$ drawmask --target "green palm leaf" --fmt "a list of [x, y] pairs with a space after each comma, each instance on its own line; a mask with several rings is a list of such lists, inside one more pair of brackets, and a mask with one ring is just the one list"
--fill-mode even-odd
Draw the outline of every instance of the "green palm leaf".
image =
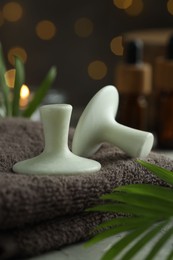
[[[173, 227], [169, 227], [171, 228], [168, 228], [158, 241], [156, 242], [152, 249], [149, 253], [146, 258], [149, 260], [152, 260], [153, 258], [157, 253], [159, 248], [163, 247], [168, 240], [171, 236], [173, 233]], [[172, 220], [171, 221], [172, 223]]]
[[[134, 217], [128, 218], [130, 217], [119, 216], [121, 217], [111, 219], [111, 220], [106, 221], [102, 223], [95, 227], [95, 230], [101, 230], [103, 229], [121, 225], [122, 226], [130, 223], [132, 224], [136, 224], [136, 222], [140, 222], [142, 224], [145, 220], [145, 218], [143, 217]], [[151, 219], [152, 221], [152, 218]]]
[[[148, 210], [147, 211], [146, 207], [134, 206], [133, 207], [131, 203], [122, 204], [124, 203], [117, 203], [115, 201], [114, 205], [113, 203], [111, 204], [99, 205], [85, 211], [102, 212], [109, 212], [123, 214], [127, 215], [140, 216], [151, 217], [149, 218], [154, 217], [157, 215], [161, 215], [164, 211], [159, 210], [157, 209], [153, 209], [149, 206]], [[164, 214], [166, 217], [170, 217], [171, 213], [167, 212], [166, 212]], [[171, 202], [170, 205], [172, 205]], [[116, 201], [118, 202], [118, 200]]]
[[[111, 249], [107, 252], [105, 254], [102, 258], [102, 260], [109, 260], [114, 258], [120, 254], [124, 249], [126, 247], [131, 244], [132, 241], [136, 239], [138, 240], [140, 236], [150, 228], [151, 228], [151, 224], [150, 223], [146, 223], [142, 225], [134, 230], [130, 232], [111, 247]], [[129, 256], [133, 256], [139, 251], [137, 250], [136, 249], [136, 245], [126, 253], [126, 255], [123, 260], [130, 259]], [[147, 234], [148, 236], [146, 237], [150, 238], [153, 234], [152, 233], [156, 233], [152, 230], [152, 232], [151, 231]], [[161, 225], [157, 225], [159, 226], [153, 230], [156, 231], [157, 232]], [[128, 258], [125, 257], [127, 256]], [[146, 242], [148, 242], [147, 240]], [[139, 245], [139, 242], [138, 243]]]
[[[97, 235], [87, 242], [86, 242], [85, 246], [87, 247], [92, 245], [103, 240], [104, 239], [117, 234], [121, 234], [123, 232], [130, 231], [135, 229], [136, 225], [139, 225], [140, 228], [143, 223], [144, 223], [144, 219], [140, 219], [140, 218], [135, 220], [135, 222], [130, 220], [132, 219], [130, 218], [129, 217], [129, 221], [126, 222], [121, 225], [116, 226], [111, 228], [112, 229], [105, 230], [101, 233], [97, 234]], [[151, 219], [147, 221], [149, 227], [153, 222], [153, 220]]]
[[[172, 205], [173, 201], [173, 189], [169, 187], [164, 187], [148, 184], [132, 184], [115, 188], [113, 193], [101, 196], [101, 199], [106, 203], [87, 209], [87, 211], [110, 212], [117, 213], [116, 217], [97, 226], [93, 231], [99, 233], [89, 240], [85, 245], [90, 246], [108, 237], [126, 232], [124, 236], [119, 241], [114, 243], [108, 251], [103, 255], [102, 260], [111, 260], [118, 256], [122, 255], [121, 260], [128, 260], [139, 254], [143, 247], [150, 243], [151, 247], [147, 247], [146, 252], [147, 256], [142, 259], [150, 260], [154, 258], [157, 254], [171, 238], [173, 231], [173, 209]], [[138, 161], [141, 165], [145, 167], [158, 177], [168, 183], [168, 186], [173, 183], [173, 172], [143, 161]], [[172, 259], [173, 253], [172, 246], [168, 250], [168, 256], [161, 260]], [[151, 242], [153, 241], [157, 241], [153, 244]], [[164, 233], [160, 231], [164, 229]]]
[[[122, 191], [126, 192], [140, 195], [151, 196], [153, 197], [162, 199], [168, 201], [173, 202], [173, 189], [172, 189], [165, 187], [148, 184], [144, 185], [145, 184], [131, 184], [129, 185], [121, 186], [117, 188], [116, 187], [116, 191]], [[110, 195], [109, 193], [108, 195]]]
[[141, 249], [153, 239], [153, 237], [154, 237], [159, 234], [161, 229], [165, 227], [167, 224], [167, 222], [162, 222], [157, 225], [153, 225], [151, 228], [150, 225], [147, 231], [146, 230], [144, 234], [140, 239], [139, 237], [134, 245], [133, 243], [133, 247], [130, 248], [122, 258], [122, 260], [129, 259], [130, 259], [137, 254], [140, 249]]
[[4, 76], [6, 71], [6, 67], [4, 59], [4, 57], [1, 44], [0, 45], [0, 87], [2, 90], [2, 96], [3, 98], [2, 103], [5, 109], [5, 116], [10, 116], [11, 114], [11, 105], [9, 99], [10, 92], [8, 86], [6, 84], [5, 78]]
[[47, 93], [52, 84], [56, 77], [57, 73], [56, 68], [54, 67], [52, 67], [48, 72], [46, 76], [43, 80], [42, 82], [35, 93], [34, 96], [33, 100], [30, 103], [23, 113], [22, 116], [26, 117], [30, 117], [34, 111], [35, 111], [40, 104], [43, 99]]
[[21, 88], [24, 83], [25, 78], [25, 74], [23, 62], [17, 57], [15, 57], [15, 66], [16, 72], [15, 76], [14, 89], [13, 95], [12, 112], [12, 116], [19, 116], [20, 112], [19, 106], [20, 96], [20, 92]]
[[0, 100], [0, 108], [1, 106], [3, 112], [2, 115], [5, 116], [17, 116], [30, 117], [40, 104], [47, 93], [52, 84], [55, 79], [57, 72], [56, 73], [56, 68], [54, 66], [50, 69], [38, 88], [34, 95], [34, 97], [26, 109], [22, 112], [21, 112], [19, 104], [20, 102], [20, 91], [25, 79], [25, 76], [24, 65], [21, 60], [17, 57], [15, 57], [15, 68], [16, 72], [14, 86], [12, 103], [11, 100], [10, 90], [6, 83], [5, 79], [5, 75], [6, 69], [4, 57], [1, 44], [0, 45], [0, 86], [2, 94], [2, 100]]
[[173, 258], [173, 248], [167, 257], [166, 260], [172, 260]]
[[153, 210], [157, 211], [161, 213], [164, 209], [164, 215], [171, 216], [173, 215], [173, 207], [169, 208], [172, 203], [163, 199], [156, 198], [151, 196], [139, 195], [138, 193], [138, 195], [130, 193], [120, 192], [115, 192], [114, 194], [102, 196], [101, 198], [106, 200], [109, 199], [109, 200], [111, 199], [116, 201], [128, 203], [128, 205], [141, 207], [144, 209], [153, 211]]
[[163, 180], [169, 184], [173, 185], [173, 172], [165, 169], [156, 165], [146, 162], [147, 161], [138, 160], [139, 163], [147, 169], [153, 173], [158, 177]]

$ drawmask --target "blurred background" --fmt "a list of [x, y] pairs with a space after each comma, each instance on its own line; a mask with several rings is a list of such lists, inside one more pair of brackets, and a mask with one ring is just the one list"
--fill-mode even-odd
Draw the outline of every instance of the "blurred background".
[[154, 0], [150, 1], [146, 0], [76, 0], [70, 1], [48, 0], [50, 1], [40, 0], [35, 1], [27, 0], [6, 1], [0, 0], [0, 38], [3, 48], [9, 69], [12, 68], [13, 58], [14, 53], [20, 55], [25, 62], [26, 74], [26, 84], [32, 89], [36, 88], [38, 84], [51, 66], [56, 64], [58, 73], [53, 87], [60, 92], [65, 94], [67, 101], [74, 106], [84, 106], [95, 93], [106, 84], [114, 84], [115, 65], [122, 59], [123, 51], [123, 36], [130, 32], [151, 29], [157, 29], [161, 31], [160, 33], [162, 44], [165, 39], [164, 32], [160, 29], [171, 29], [173, 22], [173, 1], [169, 0]]
[[25, 64], [26, 74], [26, 84], [32, 93], [53, 64], [57, 67], [57, 77], [52, 89], [54, 94], [55, 102], [62, 102], [69, 103], [75, 108], [83, 108], [97, 91], [108, 84], [112, 84], [116, 85], [116, 68], [124, 58], [124, 45], [127, 40], [139, 38], [143, 40], [144, 44], [144, 61], [148, 62], [152, 64], [156, 56], [164, 54], [168, 38], [173, 33], [173, 0], [154, 0], [150, 1], [146, 0], [75, 0], [71, 1], [49, 0], [50, 1], [40, 0], [35, 1], [27, 0], [20, 0], [6, 1], [0, 0], [0, 37], [8, 69], [13, 68], [13, 55], [19, 55]]

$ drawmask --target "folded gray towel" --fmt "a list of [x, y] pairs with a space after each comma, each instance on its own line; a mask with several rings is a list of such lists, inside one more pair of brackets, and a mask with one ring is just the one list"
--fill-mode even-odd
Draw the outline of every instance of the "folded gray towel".
[[[77, 242], [88, 238], [90, 230], [96, 225], [107, 219], [112, 217], [112, 214], [90, 213], [84, 213], [85, 208], [89, 207], [98, 203], [100, 195], [111, 192], [113, 188], [124, 184], [135, 183], [151, 183], [165, 186], [164, 182], [159, 180], [135, 161], [113, 146], [105, 144], [102, 147], [92, 158], [99, 161], [102, 165], [102, 169], [97, 173], [74, 176], [31, 176], [13, 173], [12, 168], [13, 164], [19, 161], [36, 156], [43, 150], [44, 144], [42, 124], [38, 122], [34, 122], [24, 119], [6, 119], [0, 121], [0, 259], [7, 259], [11, 257], [23, 257], [35, 255], [49, 250], [56, 249], [68, 244]], [[167, 158], [152, 152], [146, 160], [173, 171], [173, 162]], [[70, 130], [69, 137], [69, 145], [71, 148], [71, 143], [74, 130]]]

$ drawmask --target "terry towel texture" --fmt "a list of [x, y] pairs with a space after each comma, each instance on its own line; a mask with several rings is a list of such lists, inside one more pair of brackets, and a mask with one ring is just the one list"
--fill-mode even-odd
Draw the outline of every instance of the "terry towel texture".
[[[161, 185], [165, 185], [165, 183], [159, 180], [145, 169], [114, 146], [104, 144], [102, 147], [92, 158], [100, 162], [103, 168], [97, 173], [77, 176], [31, 176], [13, 173], [12, 168], [13, 164], [21, 160], [33, 157], [41, 153], [44, 146], [43, 131], [41, 123], [23, 119], [6, 119], [0, 121], [0, 259], [22, 258], [36, 255], [51, 250], [57, 249], [63, 246], [84, 240], [88, 238], [90, 232], [94, 226], [112, 217], [112, 214], [90, 213], [83, 212], [86, 208], [98, 203], [100, 195], [111, 192], [113, 188], [124, 184], [137, 183], [151, 183]], [[173, 162], [161, 155], [155, 153], [151, 153], [146, 160], [173, 171]], [[69, 145], [71, 148], [71, 142], [73, 133], [72, 129], [69, 134]]]

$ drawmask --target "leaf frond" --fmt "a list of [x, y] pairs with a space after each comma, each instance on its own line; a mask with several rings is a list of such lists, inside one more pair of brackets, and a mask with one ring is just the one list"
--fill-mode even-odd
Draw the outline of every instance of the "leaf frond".
[[46, 95], [48, 91], [56, 77], [57, 73], [56, 68], [53, 66], [48, 72], [47, 74], [43, 80], [35, 93], [33, 98], [31, 102], [30, 102], [28, 106], [23, 113], [22, 116], [26, 117], [30, 117], [40, 104], [43, 99]]
[[142, 234], [149, 228], [151, 224], [149, 223], [148, 223], [141, 226], [139, 228], [135, 229], [130, 232], [126, 233], [128, 234], [126, 235], [117, 242], [105, 253], [101, 259], [104, 260], [111, 260], [113, 259], [121, 253], [124, 248], [128, 246], [131, 242]]
[[139, 163], [147, 169], [153, 173], [158, 177], [163, 180], [169, 184], [173, 185], [173, 172], [156, 165], [152, 164], [142, 160], [137, 160], [138, 164]]
[[20, 98], [20, 92], [21, 88], [24, 83], [25, 79], [25, 75], [24, 66], [23, 62], [16, 56], [15, 59], [15, 66], [16, 72], [15, 76], [14, 89], [13, 97], [12, 108], [12, 116], [19, 116], [20, 112], [19, 106]]
[[6, 68], [3, 52], [1, 42], [0, 45], [0, 87], [2, 90], [2, 94], [3, 100], [2, 98], [2, 103], [5, 108], [5, 116], [11, 116], [11, 104], [9, 100], [9, 98], [10, 92], [5, 80], [5, 76]]
[[[116, 217], [97, 226], [94, 230], [101, 232], [87, 242], [87, 246], [92, 245], [108, 237], [118, 234], [124, 236], [114, 244], [103, 256], [101, 260], [110, 260], [114, 259], [121, 254], [123, 254], [122, 260], [131, 259], [138, 254], [143, 247], [149, 243], [153, 247], [149, 247], [145, 260], [152, 260], [157, 254], [171, 238], [173, 234], [173, 209], [172, 205], [173, 201], [173, 189], [169, 186], [173, 184], [173, 172], [147, 162], [138, 160], [139, 163], [158, 177], [166, 182], [169, 187], [163, 187], [150, 184], [133, 184], [117, 187], [112, 193], [103, 195], [101, 197], [105, 204], [102, 204], [86, 210], [88, 211], [109, 212], [117, 213], [117, 219]], [[167, 257], [162, 260], [169, 260], [173, 258], [173, 250], [170, 246]], [[156, 241], [153, 246], [152, 244], [152, 241]], [[163, 234], [160, 233], [164, 230]]]
[[156, 223], [158, 224], [154, 225], [153, 226], [148, 228], [142, 236], [143, 237], [138, 237], [136, 242], [126, 253], [122, 258], [122, 260], [130, 259], [138, 253], [140, 249], [141, 249], [147, 244], [161, 232], [159, 231], [167, 225], [167, 221], [163, 221], [165, 222]]
[[[145, 222], [146, 218], [144, 217], [117, 217], [118, 218], [114, 218], [110, 220], [104, 222], [95, 227], [94, 230], [98, 230], [112, 227], [119, 226], [119, 225], [123, 226], [123, 225], [132, 223], [137, 224], [143, 224], [141, 223]], [[153, 220], [154, 223], [155, 219], [151, 218], [150, 218], [151, 222]]]
[[173, 202], [173, 189], [167, 188], [169, 187], [164, 187], [156, 185], [148, 184], [128, 184], [130, 185], [121, 186], [114, 189], [114, 191], [120, 191], [125, 192], [142, 195], [149, 196], [153, 196], [153, 197], [162, 199], [168, 201]]
[[[171, 221], [171, 225], [170, 227], [166, 227], [164, 231], [163, 229], [163, 233], [159, 240], [156, 242], [149, 253], [146, 258], [148, 260], [152, 260], [154, 256], [158, 253], [159, 250], [164, 247], [165, 243], [168, 241], [171, 236], [172, 236], [173, 232], [172, 219]], [[170, 224], [169, 222], [168, 224]]]
[[140, 229], [140, 227], [145, 225], [149, 226], [153, 224], [154, 223], [153, 220], [150, 219], [144, 222], [142, 222], [139, 218], [139, 222], [137, 219], [136, 222], [130, 220], [130, 218], [129, 217], [129, 222], [127, 221], [121, 225], [113, 227], [110, 229], [104, 231], [96, 235], [88, 241], [85, 244], [86, 247], [93, 245], [96, 243], [101, 241], [105, 239], [106, 238], [110, 237], [117, 234], [122, 234], [120, 233], [129, 231], [134, 230], [137, 225]]
[[173, 249], [171, 250], [170, 251], [170, 252], [167, 257], [166, 260], [172, 260], [173, 258]]
[[167, 216], [172, 216], [173, 214], [172, 202], [151, 196], [147, 196], [138, 194], [138, 197], [136, 194], [123, 192], [115, 192], [115, 193], [103, 195], [101, 198], [101, 199], [110, 200], [110, 199], [118, 202], [123, 202], [127, 204], [132, 206], [136, 206], [144, 209], [149, 210], [155, 211], [162, 216], [164, 211], [164, 215]]

